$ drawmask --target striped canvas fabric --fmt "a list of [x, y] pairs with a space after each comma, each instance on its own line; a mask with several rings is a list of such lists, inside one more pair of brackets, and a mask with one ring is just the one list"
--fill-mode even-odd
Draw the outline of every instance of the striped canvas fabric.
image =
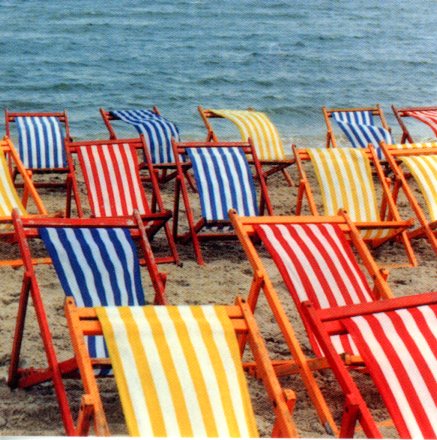
[[[368, 302], [372, 301], [371, 289], [362, 271], [358, 265], [351, 248], [339, 227], [333, 224], [306, 224], [272, 225], [254, 225], [255, 230], [265, 246], [282, 276], [285, 284], [297, 305], [306, 300], [310, 301], [318, 308], [326, 308]], [[334, 336], [333, 343], [338, 353], [357, 353], [356, 348], [350, 338]]]
[[63, 127], [58, 118], [54, 117], [29, 117], [17, 117], [16, 121], [18, 133], [19, 147], [19, 155], [25, 167], [32, 169], [43, 169], [64, 168], [67, 166], [64, 142], [65, 135]]
[[[129, 231], [117, 228], [41, 228], [39, 231], [66, 295], [72, 296], [79, 307], [85, 307], [123, 305], [142, 305], [146, 304], [141, 280], [140, 269], [136, 250]], [[87, 338], [90, 355], [94, 358], [104, 358], [108, 356], [104, 342], [101, 336]]]
[[255, 187], [249, 165], [243, 150], [239, 148], [192, 148], [186, 150], [193, 167], [194, 175], [200, 198], [202, 215], [207, 220], [229, 220], [228, 213], [229, 209], [234, 208], [240, 215], [249, 216], [258, 215], [258, 211]]
[[390, 132], [384, 128], [374, 125], [373, 116], [370, 111], [358, 111], [356, 112], [333, 112], [332, 116], [349, 140], [354, 148], [366, 148], [370, 142], [375, 148], [379, 158], [383, 160], [383, 154], [379, 146], [380, 141], [384, 141], [388, 144], [393, 144], [393, 139]]
[[383, 397], [394, 423], [398, 430], [401, 438], [437, 438], [437, 306], [422, 306], [417, 308], [402, 309], [391, 312], [360, 316], [344, 320], [345, 325], [355, 341], [370, 373]]
[[[364, 151], [351, 148], [316, 149], [312, 148], [307, 150], [314, 168], [320, 187], [325, 215], [336, 215], [339, 209], [346, 209], [352, 221], [361, 222], [381, 222], [369, 158]], [[382, 230], [367, 230], [362, 232], [363, 238], [370, 239], [381, 238], [388, 235], [390, 231]]]
[[437, 109], [435, 110], [423, 110], [409, 111], [404, 113], [405, 117], [406, 116], [412, 117], [424, 123], [430, 127], [436, 136], [437, 136]]
[[230, 120], [239, 128], [242, 140], [246, 142], [250, 137], [256, 150], [258, 157], [261, 161], [266, 160], [284, 160], [286, 159], [283, 145], [276, 127], [274, 125], [265, 113], [261, 112], [245, 110], [215, 110], [209, 110], [217, 115]]
[[216, 306], [149, 306], [145, 307], [98, 308], [97, 313], [107, 342], [129, 434], [133, 436], [152, 437], [254, 437], [258, 434], [241, 364], [240, 355], [234, 331], [224, 307]]
[[135, 208], [141, 214], [148, 214], [150, 211], [138, 170], [138, 159], [136, 150], [128, 144], [95, 145], [79, 147], [77, 151], [79, 161], [88, 191], [88, 196], [92, 213], [97, 217], [131, 216]]
[[403, 156], [399, 158], [406, 166], [414, 177], [421, 191], [428, 209], [431, 221], [437, 221], [437, 155], [419, 155], [417, 156]]
[[[8, 164], [3, 151], [0, 151], [0, 217], [11, 217], [12, 210], [15, 208], [19, 209], [20, 214], [26, 214], [26, 211], [16, 190], [11, 177]], [[0, 230], [5, 228], [5, 226], [0, 226]]]
[[139, 133], [144, 135], [151, 154], [152, 163], [157, 164], [170, 163], [174, 163], [174, 158], [171, 141], [173, 137], [176, 141], [180, 141], [180, 136], [178, 127], [172, 122], [150, 110], [121, 110], [119, 111], [111, 111], [110, 114], [129, 124], [133, 125]]

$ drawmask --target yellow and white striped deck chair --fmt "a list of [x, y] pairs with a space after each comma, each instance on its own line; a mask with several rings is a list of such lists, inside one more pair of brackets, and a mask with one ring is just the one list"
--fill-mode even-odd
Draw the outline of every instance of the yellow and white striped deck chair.
[[[421, 225], [409, 233], [410, 238], [421, 237], [427, 237], [435, 253], [437, 254], [437, 142], [430, 142], [426, 143], [414, 143], [387, 145], [381, 142], [381, 147], [396, 177], [395, 185], [393, 191], [395, 200], [397, 200], [399, 190], [402, 189], [409, 202], [411, 207]], [[426, 208], [424, 210], [415, 195], [408, 180], [408, 174], [412, 175], [423, 197], [423, 201]], [[428, 218], [425, 212], [426, 209], [428, 212]]]
[[290, 186], [294, 183], [285, 169], [293, 164], [294, 160], [286, 157], [284, 147], [278, 131], [276, 127], [265, 113], [252, 110], [207, 109], [203, 109], [200, 105], [198, 109], [204, 123], [208, 132], [207, 140], [219, 141], [209, 120], [210, 118], [223, 118], [227, 119], [237, 126], [240, 132], [241, 138], [245, 143], [250, 138], [255, 147], [258, 158], [262, 165], [271, 165], [271, 168], [264, 173], [268, 176], [277, 172], [281, 172]]
[[[28, 216], [26, 205], [30, 196], [33, 200], [37, 213], [43, 215], [47, 214], [43, 204], [12, 143], [9, 138], [4, 138], [0, 143], [0, 236], [6, 237], [14, 233], [10, 224], [12, 223], [12, 209], [17, 208], [21, 215]], [[20, 197], [14, 185], [11, 173], [12, 168], [16, 168], [23, 180], [24, 184], [23, 195]], [[0, 266], [5, 265], [13, 265], [20, 262], [13, 260], [0, 260]]]
[[[346, 211], [351, 219], [361, 231], [363, 238], [374, 246], [378, 246], [397, 236], [402, 241], [409, 260], [409, 264], [416, 265], [416, 260], [409, 241], [406, 230], [411, 225], [411, 221], [402, 221], [391, 193], [374, 148], [370, 147], [366, 149], [344, 148], [339, 149], [323, 148], [311, 148], [303, 150], [294, 149], [296, 159], [301, 178], [296, 207], [296, 214], [301, 215], [303, 196], [307, 196], [311, 213], [315, 215], [319, 215], [305, 170], [303, 162], [310, 161], [318, 182], [320, 189], [324, 211], [323, 215], [337, 215], [340, 210]], [[377, 180], [380, 185], [382, 194], [381, 201], [378, 202], [377, 193], [372, 173], [371, 160], [377, 171]]]
[[[297, 436], [290, 414], [290, 406], [277, 380], [252, 316], [247, 306], [241, 302], [236, 306], [173, 306], [97, 307], [93, 315], [101, 329], [107, 344], [129, 434], [133, 436], [158, 437], [257, 437], [258, 431], [242, 366], [239, 346], [235, 332], [249, 330], [249, 345], [256, 346], [255, 358], [262, 363], [260, 371], [274, 404], [277, 420], [274, 430], [275, 436]], [[75, 349], [86, 394], [97, 397], [91, 405], [95, 423], [95, 434], [108, 434], [109, 430], [104, 413], [100, 411], [101, 402], [95, 385], [94, 376], [83, 367], [87, 353], [75, 348], [81, 346], [80, 323], [79, 314], [84, 313], [90, 331], [90, 310], [75, 308], [73, 300], [66, 304], [66, 312]], [[78, 426], [78, 435], [88, 434]]]

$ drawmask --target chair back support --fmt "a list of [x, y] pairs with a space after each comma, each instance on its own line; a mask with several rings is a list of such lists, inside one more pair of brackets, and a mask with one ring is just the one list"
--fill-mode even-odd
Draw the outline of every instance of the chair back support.
[[0, 217], [11, 217], [11, 213], [14, 208], [17, 208], [21, 214], [26, 214], [26, 210], [23, 205], [14, 185], [9, 171], [9, 167], [3, 151], [0, 149]]
[[370, 142], [375, 147], [379, 158], [383, 158], [382, 153], [378, 147], [380, 142], [384, 141], [389, 144], [393, 143], [393, 139], [389, 130], [383, 127], [374, 125], [374, 119], [371, 111], [346, 111], [342, 112], [336, 111], [332, 113], [332, 117], [345, 134], [354, 148], [366, 148]]
[[64, 141], [65, 137], [65, 130], [57, 117], [51, 116], [17, 116], [16, 121], [18, 133], [19, 149], [19, 155], [25, 167], [32, 169], [48, 169], [65, 168], [67, 164]]
[[286, 158], [283, 145], [277, 129], [265, 113], [251, 110], [213, 110], [209, 110], [216, 115], [227, 119], [234, 123], [238, 128], [240, 132], [242, 141], [246, 142], [249, 137], [252, 141], [260, 161], [273, 160], [283, 160]]
[[93, 214], [97, 217], [130, 216], [136, 208], [140, 214], [150, 214], [150, 209], [144, 191], [139, 173], [139, 165], [136, 149], [128, 144], [111, 143], [106, 145], [87, 145], [77, 148], [77, 154], [87, 189], [90, 206]]
[[402, 115], [408, 117], [412, 117], [422, 122], [430, 127], [437, 137], [437, 108], [435, 109], [430, 109], [412, 110], [404, 111]]
[[253, 179], [245, 153], [239, 148], [188, 148], [187, 152], [192, 165], [201, 203], [202, 216], [208, 220], [229, 220], [228, 213], [229, 209], [234, 208], [242, 215], [258, 215], [256, 191]]
[[[133, 306], [146, 304], [141, 278], [137, 252], [129, 231], [125, 229], [113, 228], [40, 228], [39, 231], [66, 295], [72, 296], [77, 304], [83, 307], [132, 305]], [[87, 343], [91, 357], [96, 358], [107, 358], [108, 354], [102, 336], [88, 336]]]
[[170, 163], [174, 163], [174, 158], [172, 148], [171, 139], [180, 140], [179, 128], [172, 122], [162, 116], [151, 110], [121, 110], [119, 111], [110, 111], [111, 115], [129, 124], [133, 125], [139, 134], [143, 134], [150, 152], [152, 163], [157, 164]]
[[240, 354], [233, 327], [224, 307], [216, 306], [148, 306], [128, 308], [103, 307], [96, 310], [110, 354], [125, 416], [130, 435], [138, 436], [203, 437], [249, 437], [258, 436], [250, 399], [241, 365]]

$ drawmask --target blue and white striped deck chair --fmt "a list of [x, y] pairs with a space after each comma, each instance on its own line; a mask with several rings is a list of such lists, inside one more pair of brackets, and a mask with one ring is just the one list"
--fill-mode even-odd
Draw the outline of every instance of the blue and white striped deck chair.
[[[204, 264], [197, 239], [235, 238], [228, 215], [229, 209], [234, 209], [243, 216], [257, 216], [266, 208], [269, 214], [272, 215], [272, 208], [268, 197], [266, 185], [261, 172], [261, 164], [255, 159], [254, 165], [256, 176], [259, 180], [260, 200], [257, 200], [257, 192], [247, 156], [252, 154], [253, 148], [251, 143], [218, 143], [213, 142], [197, 143], [174, 143], [174, 152], [177, 157], [178, 175], [178, 184], [181, 189], [177, 188], [176, 197], [179, 198], [179, 191], [182, 190], [189, 229], [188, 233], [177, 238], [192, 239], [196, 255], [199, 264]], [[201, 218], [195, 223], [187, 189], [184, 178], [184, 171], [180, 156], [187, 157], [192, 167], [200, 201]], [[177, 236], [178, 219], [175, 213], [174, 224], [174, 235]], [[199, 233], [203, 228], [207, 228], [209, 232]]]
[[[389, 144], [393, 144], [393, 139], [390, 131], [386, 125], [385, 120], [382, 115], [382, 110], [379, 106], [374, 109], [348, 109], [342, 110], [338, 109], [330, 111], [327, 111], [326, 122], [329, 123], [329, 115], [333, 118], [346, 136], [353, 148], [365, 148], [371, 143], [375, 148], [379, 159], [383, 159], [384, 157], [378, 143], [383, 141]], [[382, 125], [375, 125], [374, 113], [381, 117]], [[331, 139], [333, 146], [337, 146], [333, 133], [328, 125], [328, 130], [333, 139]]]
[[[129, 230], [117, 228], [40, 228], [39, 233], [46, 247], [64, 291], [67, 296], [72, 296], [79, 307], [114, 306], [130, 306], [145, 305], [146, 301], [141, 280], [139, 263], [136, 249]], [[87, 342], [91, 358], [108, 358], [107, 349], [102, 336], [88, 336]], [[112, 369], [101, 369], [98, 375], [108, 375]]]
[[172, 122], [152, 110], [122, 110], [108, 112], [114, 117], [134, 126], [138, 133], [144, 135], [150, 152], [153, 164], [160, 164], [175, 163], [171, 143], [171, 139], [180, 140], [179, 128]]

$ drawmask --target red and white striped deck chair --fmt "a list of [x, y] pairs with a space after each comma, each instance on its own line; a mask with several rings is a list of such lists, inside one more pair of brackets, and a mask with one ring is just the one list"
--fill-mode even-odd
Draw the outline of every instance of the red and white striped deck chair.
[[418, 141], [417, 136], [415, 136], [416, 140], [414, 140], [410, 131], [405, 123], [404, 119], [411, 118], [421, 122], [429, 127], [433, 133], [433, 138], [437, 138], [437, 106], [417, 107], [408, 107], [398, 108], [393, 105], [392, 108], [394, 114], [402, 130], [401, 144], [408, 142], [409, 143], [413, 143]]
[[[136, 139], [104, 140], [98, 140], [71, 142], [66, 143], [74, 196], [80, 218], [84, 215], [81, 202], [77, 175], [73, 157], [77, 158], [87, 191], [88, 200], [92, 216], [97, 217], [122, 217], [131, 216], [134, 210], [138, 211], [147, 225], [148, 235], [150, 239], [163, 227], [170, 252], [170, 256], [157, 256], [156, 261], [160, 263], [173, 262], [179, 264], [179, 257], [168, 222], [172, 216], [172, 212], [165, 209], [156, 176], [153, 170], [143, 137]], [[150, 177], [151, 193], [148, 199], [139, 171], [138, 151], [143, 151]], [[67, 210], [72, 206], [69, 200]]]
[[[405, 251], [409, 265], [414, 266], [418, 264], [407, 234], [407, 229], [413, 224], [413, 220], [403, 221], [400, 215], [387, 180], [380, 162], [373, 147], [370, 144], [368, 148], [315, 148], [301, 149], [293, 148], [300, 177], [300, 181], [295, 212], [298, 216], [302, 214], [304, 198], [308, 203], [308, 207], [312, 215], [320, 215], [313, 193], [313, 189], [307, 174], [308, 168], [316, 176], [323, 206], [323, 215], [331, 216], [336, 215], [339, 210], [345, 210], [360, 230], [365, 240], [373, 247], [378, 247], [389, 241], [400, 241]], [[397, 261], [389, 265], [394, 266], [406, 265], [402, 262]], [[376, 176], [372, 176], [372, 169], [376, 171]]]
[[90, 332], [103, 335], [108, 346], [126, 424], [130, 435], [146, 437], [257, 437], [258, 432], [249, 394], [243, 371], [237, 337], [243, 335], [248, 337], [250, 347], [268, 395], [273, 404], [276, 420], [271, 437], [297, 437], [297, 432], [290, 414], [294, 401], [294, 395], [291, 391], [282, 389], [275, 374], [266, 348], [250, 309], [240, 300], [233, 306], [160, 306], [77, 308], [71, 298], [66, 304], [65, 310], [70, 332], [84, 387], [83, 404], [80, 409], [76, 429], [77, 435], [87, 435], [91, 424], [95, 435], [109, 435], [110, 431], [97, 383], [93, 374], [89, 357], [83, 343], [84, 335]]
[[400, 438], [437, 438], [437, 292], [433, 292], [364, 304], [328, 309], [319, 309], [308, 302], [303, 305], [304, 314], [310, 326], [325, 354], [345, 396], [345, 411], [342, 422], [340, 438], [352, 438], [358, 421], [367, 437], [381, 438], [381, 433], [357, 385], [336, 352], [331, 342], [333, 334], [347, 334], [351, 336], [384, 402], [398, 432]]
[[[410, 238], [415, 238], [426, 237], [437, 255], [437, 142], [432, 143], [398, 144], [391, 145], [381, 144], [382, 150], [387, 157], [387, 161], [392, 169], [396, 178], [393, 189], [394, 197], [397, 201], [399, 192], [401, 188], [420, 224], [417, 228], [409, 231]], [[422, 196], [421, 200], [416, 192], [409, 176], [412, 176]]]
[[265, 113], [253, 110], [205, 109], [198, 105], [198, 110], [207, 130], [207, 141], [213, 141], [217, 142], [219, 139], [210, 122], [211, 118], [223, 118], [228, 120], [234, 124], [240, 132], [241, 139], [244, 143], [250, 138], [256, 150], [260, 163], [269, 168], [264, 171], [266, 178], [274, 173], [281, 172], [289, 186], [293, 186], [293, 181], [286, 169], [294, 163], [294, 160], [286, 157], [284, 147], [278, 131], [276, 127]]
[[[233, 225], [251, 264], [254, 276], [247, 300], [252, 309], [255, 310], [260, 292], [264, 293], [292, 354], [293, 362], [283, 364], [283, 373], [297, 372], [290, 367], [298, 364], [298, 371], [302, 376], [323, 424], [331, 428], [331, 432], [335, 432], [335, 425], [310, 369], [326, 366], [321, 362], [323, 355], [305, 319], [303, 319], [316, 359], [310, 360], [306, 359], [295, 336], [290, 320], [286, 314], [264, 263], [253, 243], [260, 241], [267, 250], [283, 279], [286, 289], [292, 298], [299, 313], [303, 317], [301, 303], [307, 300], [311, 300], [315, 307], [323, 309], [337, 306], [364, 303], [392, 296], [384, 272], [379, 269], [355, 226], [345, 214], [335, 217], [318, 216], [314, 217], [240, 217], [235, 212], [230, 214]], [[333, 343], [338, 353], [345, 355], [347, 362], [360, 361], [356, 358], [357, 350], [351, 338], [336, 337]], [[350, 243], [352, 243], [374, 284], [371, 288], [363, 269], [358, 264]]]

